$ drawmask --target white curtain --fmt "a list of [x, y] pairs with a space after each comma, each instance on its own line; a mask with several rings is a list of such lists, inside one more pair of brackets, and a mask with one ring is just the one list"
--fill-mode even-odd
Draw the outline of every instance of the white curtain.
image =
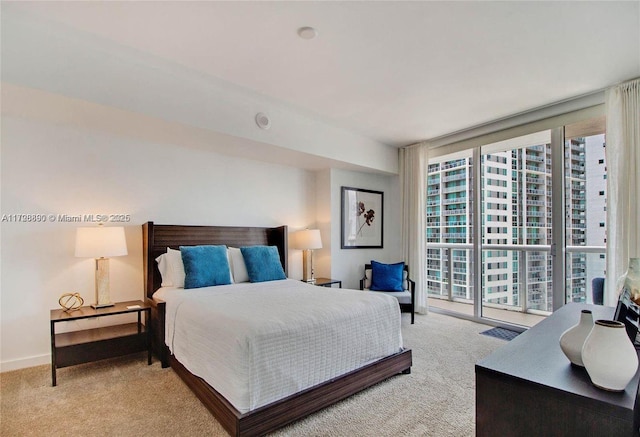
[[403, 253], [405, 260], [408, 264], [411, 278], [416, 282], [416, 311], [420, 313], [428, 313], [428, 306], [426, 284], [426, 229], [425, 225], [426, 203], [426, 186], [428, 155], [426, 145], [419, 145], [400, 149], [400, 175], [402, 199], [402, 233]]
[[629, 257], [640, 257], [640, 78], [613, 87], [607, 90], [606, 103], [607, 122], [606, 143], [607, 183], [607, 264], [604, 304], [610, 306], [616, 305], [620, 289], [618, 283], [619, 279], [627, 271]]

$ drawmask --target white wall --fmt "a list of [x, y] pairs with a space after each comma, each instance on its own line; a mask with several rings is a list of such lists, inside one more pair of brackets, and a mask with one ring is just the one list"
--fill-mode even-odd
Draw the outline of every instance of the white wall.
[[333, 234], [334, 230], [332, 226], [332, 208], [339, 208], [339, 204], [332, 205], [331, 187], [330, 183], [331, 177], [331, 169], [316, 172], [316, 228], [320, 230], [323, 244], [323, 248], [314, 252], [315, 277], [319, 277], [332, 278], [332, 266], [331, 259], [333, 244]]
[[[320, 250], [318, 276], [327, 276], [343, 281], [343, 287], [358, 289], [360, 280], [363, 274], [364, 264], [374, 260], [382, 262], [397, 262], [402, 260], [400, 200], [400, 185], [398, 176], [385, 176], [366, 173], [332, 169], [322, 173], [317, 179], [318, 202], [317, 207], [318, 226], [322, 231], [324, 236], [328, 231], [330, 236], [322, 240], [328, 240], [329, 245]], [[344, 186], [380, 191], [384, 192], [383, 249], [341, 249], [341, 189]]]
[[[333, 184], [331, 170], [315, 173], [307, 169], [343, 168], [394, 174], [398, 171], [397, 150], [334, 125], [283, 103], [149, 55], [37, 18], [2, 10], [2, 139], [0, 214], [131, 214], [131, 221], [126, 228], [129, 255], [110, 260], [112, 300], [143, 299], [141, 224], [149, 220], [159, 223], [268, 226], [286, 224], [293, 231], [322, 224], [327, 229], [318, 276], [341, 276], [347, 257], [340, 257], [341, 267], [334, 272], [331, 258], [339, 244], [339, 191]], [[77, 290], [89, 304], [93, 301], [93, 261], [73, 257], [76, 223], [20, 223], [4, 221], [0, 226], [0, 371], [50, 362], [49, 310], [57, 307], [60, 294]], [[301, 278], [301, 252], [289, 251], [289, 277]], [[266, 111], [274, 123], [268, 132], [255, 127], [254, 115]], [[324, 192], [316, 188], [316, 176], [322, 181]], [[371, 175], [369, 179], [387, 181], [385, 176]], [[75, 329], [86, 324], [74, 324], [66, 329]], [[110, 323], [101, 319], [89, 323]], [[324, 210], [315, 214], [319, 203]]]
[[[397, 150], [354, 132], [344, 130], [299, 109], [152, 56], [56, 24], [45, 19], [2, 10], [2, 51], [1, 214], [81, 215], [86, 214], [131, 214], [131, 222], [126, 227], [129, 255], [111, 259], [111, 300], [143, 299], [141, 224], [149, 220], [159, 223], [265, 226], [288, 225], [291, 231], [316, 226], [322, 228], [326, 247], [318, 253], [317, 275], [341, 278], [346, 286], [355, 287], [366, 251], [381, 259], [395, 259], [392, 237], [400, 221], [393, 217], [397, 178], [379, 174], [398, 174]], [[76, 223], [47, 222], [39, 223], [3, 221], [0, 225], [0, 371], [49, 362], [49, 310], [58, 307], [58, 296], [68, 291], [79, 291], [87, 303], [93, 303], [93, 261], [73, 257]], [[385, 191], [385, 249], [340, 251], [340, 184]], [[289, 277], [301, 278], [301, 252], [289, 251]], [[268, 112], [274, 124], [268, 132], [257, 128], [253, 119], [257, 112]], [[377, 172], [369, 175], [343, 169]], [[344, 170], [335, 174], [329, 167]]]
[[[143, 298], [143, 288], [141, 224], [149, 220], [159, 223], [272, 226], [286, 224], [292, 229], [313, 225], [315, 221], [315, 174], [310, 171], [227, 156], [204, 150], [135, 140], [95, 131], [44, 122], [4, 116], [2, 120], [1, 203], [2, 214], [131, 214], [131, 223], [125, 223], [129, 255], [111, 259], [111, 299], [118, 301]], [[74, 258], [75, 229], [79, 224], [48, 221], [44, 223], [1, 222], [1, 345], [0, 364], [4, 370], [49, 362], [49, 310], [58, 307], [57, 299], [63, 292], [78, 291], [88, 303], [93, 302], [93, 260]], [[290, 255], [290, 277], [301, 278], [301, 261], [295, 250]]]
[[[316, 275], [342, 279], [344, 287], [357, 288], [363, 264], [373, 259], [392, 262], [400, 259], [399, 177], [331, 169], [316, 172], [224, 155], [186, 143], [180, 146], [114, 134], [117, 128], [108, 130], [4, 114], [2, 119], [1, 190], [1, 214], [81, 215], [86, 214], [131, 214], [131, 222], [125, 223], [129, 255], [111, 259], [111, 296], [114, 301], [143, 299], [142, 243], [141, 224], [150, 220], [159, 223], [264, 226], [288, 225], [291, 233], [309, 226], [322, 229], [324, 248], [316, 254]], [[7, 218], [0, 226], [0, 371], [50, 363], [49, 310], [58, 308], [58, 297], [65, 292], [80, 292], [87, 304], [94, 301], [93, 260], [74, 258], [75, 228], [89, 223], [62, 223], [48, 219], [43, 223], [14, 222]], [[349, 186], [384, 191], [384, 249], [340, 250], [340, 186]], [[289, 255], [289, 277], [302, 278], [301, 252], [291, 249]], [[99, 319], [84, 324], [72, 323], [69, 330], [110, 323], [109, 319]]]

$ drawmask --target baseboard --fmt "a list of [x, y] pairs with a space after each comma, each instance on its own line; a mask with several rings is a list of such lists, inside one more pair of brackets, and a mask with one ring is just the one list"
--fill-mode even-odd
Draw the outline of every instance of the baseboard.
[[46, 364], [51, 364], [51, 354], [41, 355], [15, 360], [4, 361], [0, 362], [0, 372], [4, 372], [38, 366]]

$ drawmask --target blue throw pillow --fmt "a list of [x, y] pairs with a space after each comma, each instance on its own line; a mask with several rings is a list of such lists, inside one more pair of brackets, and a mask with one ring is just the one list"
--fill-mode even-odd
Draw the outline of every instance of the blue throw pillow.
[[203, 245], [205, 246], [181, 246], [180, 250], [184, 266], [185, 274], [185, 281], [184, 288], [187, 289], [211, 286], [231, 284], [231, 276], [227, 254], [227, 250], [226, 246]]
[[287, 279], [281, 264], [278, 250], [276, 246], [250, 246], [240, 248], [245, 262], [250, 282], [261, 282]]
[[377, 291], [403, 291], [403, 280], [404, 262], [401, 262], [393, 264], [384, 264], [371, 260], [372, 274], [370, 290]]

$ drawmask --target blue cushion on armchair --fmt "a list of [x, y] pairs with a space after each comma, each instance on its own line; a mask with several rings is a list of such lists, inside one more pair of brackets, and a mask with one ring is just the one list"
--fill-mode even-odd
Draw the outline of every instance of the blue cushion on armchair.
[[380, 263], [372, 260], [371, 262], [372, 272], [371, 285], [370, 290], [375, 291], [404, 291], [403, 286], [403, 280], [404, 262], [389, 264]]

